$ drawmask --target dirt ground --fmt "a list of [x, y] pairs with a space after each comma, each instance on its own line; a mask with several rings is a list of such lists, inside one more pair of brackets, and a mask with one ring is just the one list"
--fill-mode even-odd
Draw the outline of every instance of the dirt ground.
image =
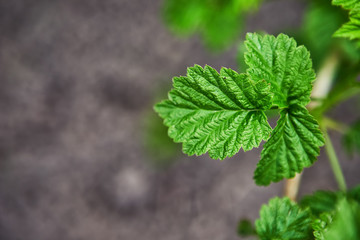
[[[0, 0], [0, 240], [110, 240], [159, 239], [170, 240], [205, 239], [220, 240], [239, 239], [236, 235], [237, 222], [241, 218], [257, 219], [260, 206], [270, 198], [282, 193], [283, 183], [272, 184], [267, 188], [255, 186], [252, 177], [261, 149], [245, 153], [241, 151], [235, 157], [222, 161], [211, 160], [207, 156], [195, 157], [179, 156], [176, 163], [170, 167], [162, 170], [154, 168], [150, 165], [142, 144], [143, 132], [143, 120], [152, 107], [155, 92], [159, 91], [159, 86], [170, 83], [171, 77], [185, 73], [187, 66], [208, 64], [218, 69], [222, 66], [236, 68], [236, 45], [221, 55], [214, 55], [207, 52], [197, 38], [179, 39], [168, 32], [160, 18], [161, 0], [11, 0]], [[300, 25], [304, 2], [281, 0], [265, 4], [257, 15], [249, 18], [248, 32], [262, 29], [275, 34], [283, 28]], [[321, 156], [313, 167], [305, 171], [300, 191], [301, 195], [320, 189], [337, 189], [323, 150]], [[347, 155], [339, 151], [349, 186], [360, 182], [360, 158], [349, 161]], [[331, 114], [336, 118], [348, 121], [355, 119], [357, 113], [353, 111], [354, 100], [340, 106]], [[340, 149], [340, 135], [332, 134], [336, 148]]]

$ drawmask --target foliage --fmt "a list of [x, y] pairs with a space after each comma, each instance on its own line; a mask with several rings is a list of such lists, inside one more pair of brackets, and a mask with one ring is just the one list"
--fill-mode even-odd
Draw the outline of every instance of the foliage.
[[341, 37], [348, 38], [352, 40], [354, 39], [356, 40], [358, 45], [360, 46], [360, 2], [356, 0], [333, 0], [333, 4], [341, 6], [345, 9], [350, 10], [349, 15], [349, 22], [346, 23], [342, 25], [340, 29], [337, 30], [334, 34], [335, 37]]
[[[254, 174], [255, 184], [265, 186], [286, 178], [291, 178], [313, 164], [325, 142], [327, 151], [334, 173], [342, 191], [319, 191], [304, 197], [297, 204], [286, 197], [282, 198], [275, 197], [261, 207], [259, 219], [255, 223], [255, 230], [249, 221], [243, 219], [238, 226], [238, 233], [246, 237], [255, 234], [261, 239], [331, 239], [360, 239], [360, 185], [347, 192], [344, 178], [330, 139], [327, 133], [328, 128], [344, 133], [343, 142], [349, 154], [360, 150], [360, 125], [358, 121], [350, 127], [325, 117], [326, 111], [350, 97], [360, 93], [360, 84], [354, 80], [360, 71], [360, 4], [358, 0], [332, 0], [332, 4], [343, 8], [333, 7], [328, 0], [314, 0], [309, 3], [302, 28], [294, 34], [298, 42], [306, 44], [307, 48], [285, 34], [276, 36], [254, 33], [248, 33], [238, 52], [238, 61], [242, 74], [227, 68], [222, 68], [219, 73], [209, 66], [201, 67], [197, 65], [188, 68], [187, 75], [173, 78], [173, 87], [167, 99], [155, 105], [155, 110], [164, 120], [164, 124], [169, 127], [168, 134], [174, 141], [183, 143], [183, 152], [189, 155], [199, 155], [208, 153], [211, 158], [222, 160], [233, 156], [241, 149], [247, 151], [259, 146], [265, 140], [261, 156]], [[167, 0], [165, 10], [165, 19], [172, 28], [185, 34], [200, 33], [209, 46], [222, 47], [229, 44], [239, 30], [239, 14], [258, 7], [259, 0], [246, 1], [242, 0], [206, 0], [184, 1]], [[333, 88], [328, 90], [323, 99], [311, 99], [312, 87], [316, 77], [312, 58], [320, 76], [322, 68], [331, 73], [325, 80], [333, 84]], [[267, 120], [268, 115], [273, 115], [275, 110], [279, 117], [273, 130]], [[317, 106], [309, 112], [307, 106], [310, 101]], [[331, 69], [327, 69], [326, 63], [330, 59]], [[346, 12], [342, 9], [349, 10], [349, 22]]]
[[353, 240], [360, 239], [360, 210], [359, 199], [353, 198], [360, 193], [360, 185], [346, 193], [340, 192], [320, 191], [316, 192], [312, 195], [305, 196], [299, 204], [291, 201], [287, 198], [274, 198], [269, 201], [268, 205], [263, 205], [260, 211], [260, 218], [255, 222], [257, 234], [261, 240], [274, 239], [308, 239], [325, 240], [346, 239]]
[[344, 198], [338, 202], [335, 212], [333, 216], [333, 221], [325, 226], [323, 231], [324, 231], [323, 235], [325, 240], [356, 240], [360, 239], [360, 208], [359, 204], [353, 201], [350, 201]]
[[360, 120], [356, 122], [345, 132], [345, 133], [342, 141], [345, 148], [349, 154], [353, 154], [356, 152], [360, 153]]
[[262, 0], [194, 0], [190, 1], [186, 0], [166, 0], [163, 9], [163, 14], [165, 22], [172, 31], [180, 35], [190, 35], [198, 32], [207, 46], [213, 49], [223, 49], [236, 39], [242, 28], [244, 20], [244, 15], [257, 9]]
[[311, 239], [312, 232], [311, 225], [310, 211], [306, 210], [302, 210], [298, 205], [287, 198], [280, 199], [276, 197], [270, 200], [268, 205], [263, 205], [260, 211], [260, 219], [256, 220], [255, 224], [257, 233], [261, 240], [267, 240], [276, 239], [293, 240], [297, 239], [300, 240]]
[[[155, 109], [164, 120], [165, 125], [169, 127], [169, 135], [176, 142], [183, 142], [183, 152], [192, 155], [200, 155], [208, 152], [210, 157], [216, 159], [222, 159], [233, 156], [242, 148], [246, 151], [258, 146], [262, 140], [268, 140], [261, 155], [261, 159], [255, 172], [254, 177], [258, 185], [267, 185], [285, 178], [292, 178], [296, 172], [301, 172], [303, 168], [311, 166], [316, 160], [320, 147], [324, 141], [316, 120], [312, 117], [304, 106], [310, 101], [310, 93], [315, 75], [308, 52], [304, 46], [297, 47], [295, 40], [283, 34], [276, 37], [267, 35], [263, 36], [247, 33], [245, 61], [248, 66], [246, 73], [238, 73], [230, 69], [222, 68], [220, 74], [207, 65], [204, 69], [199, 66], [188, 68], [187, 77], [174, 77], [173, 82], [174, 89], [169, 92], [169, 99], [156, 105]], [[273, 131], [269, 125], [264, 111], [273, 107], [281, 109], [280, 118], [277, 125]]]
[[256, 235], [256, 231], [254, 227], [250, 221], [246, 219], [244, 219], [240, 221], [238, 225], [238, 230], [237, 228], [238, 235], [245, 237], [249, 236]]

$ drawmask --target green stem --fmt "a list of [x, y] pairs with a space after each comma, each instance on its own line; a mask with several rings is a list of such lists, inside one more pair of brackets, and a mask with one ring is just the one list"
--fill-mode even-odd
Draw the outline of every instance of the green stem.
[[347, 189], [345, 179], [340, 165], [334, 148], [331, 140], [327, 132], [327, 130], [324, 126], [323, 131], [325, 139], [325, 146], [326, 152], [328, 156], [331, 167], [334, 174], [340, 190], [342, 191], [346, 191]]
[[339, 122], [327, 117], [323, 117], [322, 120], [322, 124], [327, 127], [327, 128], [332, 129], [342, 134], [345, 134], [349, 129], [350, 128], [346, 125], [340, 122]]

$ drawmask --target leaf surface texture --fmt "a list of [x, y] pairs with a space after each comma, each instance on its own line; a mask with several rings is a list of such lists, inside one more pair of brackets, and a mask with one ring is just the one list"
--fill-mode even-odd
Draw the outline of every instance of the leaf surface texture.
[[254, 178], [258, 185], [268, 185], [272, 182], [276, 182], [281, 180], [284, 178], [291, 178], [295, 176], [295, 173], [302, 172], [303, 168], [311, 166], [316, 160], [319, 153], [319, 147], [324, 144], [324, 140], [322, 134], [319, 129], [317, 122], [309, 113], [305, 107], [296, 106], [292, 106], [287, 110], [283, 110], [280, 114], [280, 118], [269, 140], [265, 143], [264, 148], [261, 154], [261, 159], [259, 162], [255, 171]]
[[312, 239], [311, 218], [310, 212], [307, 210], [302, 210], [296, 203], [292, 202], [287, 198], [283, 198], [281, 199], [276, 197], [269, 201], [268, 205], [263, 205], [260, 211], [260, 219], [256, 220], [255, 224], [257, 233], [261, 240], [272, 240], [276, 239], [297, 240]]
[[175, 77], [173, 80], [174, 89], [169, 92], [169, 100], [166, 100], [156, 105], [155, 109], [164, 120], [165, 125], [169, 127], [169, 135], [176, 142], [183, 142], [183, 152], [190, 155], [199, 155], [209, 152], [210, 157], [217, 159], [222, 159], [233, 156], [242, 148], [246, 151], [258, 146], [263, 139], [267, 140], [272, 130], [263, 111], [271, 107], [271, 103], [272, 95], [269, 91], [269, 85], [264, 81], [252, 82], [247, 74], [239, 74], [232, 70], [224, 68], [221, 69], [220, 74], [212, 68], [207, 65], [204, 69], [197, 65], [189, 68], [186, 77]]
[[253, 80], [255, 81], [264, 79], [271, 84], [271, 90], [274, 94], [274, 105], [281, 107], [287, 107], [295, 104], [306, 105], [310, 100], [310, 95], [312, 88], [312, 83], [315, 79], [315, 73], [312, 67], [312, 63], [310, 58], [310, 54], [304, 46], [297, 46], [296, 42], [293, 38], [289, 38], [287, 35], [281, 34], [276, 37], [269, 35], [262, 36], [258, 34], [247, 33], [245, 44], [248, 50], [245, 54], [245, 62], [249, 67], [247, 71]]

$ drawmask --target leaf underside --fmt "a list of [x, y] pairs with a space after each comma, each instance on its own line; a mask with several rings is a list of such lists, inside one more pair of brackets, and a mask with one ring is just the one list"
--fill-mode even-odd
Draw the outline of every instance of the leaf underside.
[[156, 105], [155, 109], [164, 120], [165, 125], [169, 127], [169, 135], [176, 142], [183, 142], [183, 152], [190, 155], [199, 155], [209, 152], [210, 157], [216, 159], [222, 159], [233, 156], [242, 148], [246, 151], [258, 146], [262, 140], [268, 139], [271, 129], [263, 110], [268, 109], [271, 105], [272, 96], [269, 92], [269, 85], [264, 81], [259, 81], [255, 83], [249, 79], [248, 75], [244, 74], [239, 74], [232, 70], [224, 68], [221, 69], [220, 74], [207, 65], [204, 69], [196, 65], [188, 69], [187, 77], [175, 77], [173, 80], [174, 89], [169, 92], [169, 100], [166, 100]]

